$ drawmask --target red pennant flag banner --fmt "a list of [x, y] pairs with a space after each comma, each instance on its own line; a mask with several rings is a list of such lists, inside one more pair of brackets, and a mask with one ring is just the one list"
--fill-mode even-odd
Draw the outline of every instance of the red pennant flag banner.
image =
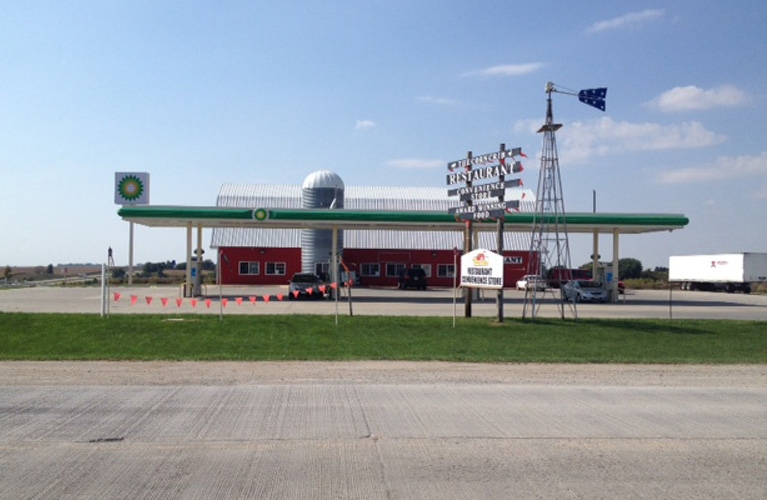
[[249, 299], [251, 303], [255, 305], [256, 301], [257, 301], [257, 297], [255, 296], [250, 296]]
[[320, 292], [324, 294], [326, 293], [326, 284], [325, 286], [324, 284], [319, 287]]
[[268, 295], [264, 295], [263, 298], [264, 302], [266, 302], [268, 304], [270, 300], [270, 296]]
[[228, 300], [227, 298], [223, 298], [222, 301], [222, 305], [225, 309], [228, 305]]
[[168, 299], [164, 297], [160, 299], [161, 300], [163, 307], [167, 307], [168, 301]]
[[114, 295], [114, 301], [117, 302], [120, 300], [121, 296], [122, 295], [118, 292], [115, 292]]
[[191, 299], [190, 302], [193, 308], [196, 308], [198, 302], [197, 299]]
[[212, 300], [210, 299], [206, 299], [205, 302], [207, 308], [210, 308], [212, 303]]
[[299, 291], [297, 290], [296, 290], [292, 292], [295, 298], [297, 299], [299, 295]]
[[183, 302], [183, 299], [179, 298], [177, 298], [176, 301], [177, 307], [180, 308]]
[[242, 297], [237, 297], [236, 300], [237, 306], [242, 305], [243, 299]]
[[131, 305], [135, 305], [138, 299], [138, 296], [136, 295], [131, 295]]
[[151, 305], [152, 301], [153, 301], [153, 297], [149, 296], [145, 297], [145, 298], [147, 305]]
[[279, 301], [283, 301], [284, 295], [281, 293], [280, 293], [276, 295]]
[[334, 282], [330, 285], [333, 290], [337, 289], [337, 283]]

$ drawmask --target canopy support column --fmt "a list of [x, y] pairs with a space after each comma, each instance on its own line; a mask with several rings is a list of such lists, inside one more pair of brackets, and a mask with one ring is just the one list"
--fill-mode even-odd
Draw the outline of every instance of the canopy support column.
[[611, 294], [612, 302], [618, 302], [618, 282], [620, 278], [619, 275], [619, 229], [615, 228], [613, 231], [613, 278], [611, 284]]

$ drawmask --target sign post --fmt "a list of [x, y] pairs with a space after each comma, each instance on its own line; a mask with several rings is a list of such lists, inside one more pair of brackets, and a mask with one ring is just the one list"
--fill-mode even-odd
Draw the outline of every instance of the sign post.
[[[115, 198], [115, 204], [124, 205], [144, 205], [149, 204], [149, 173], [145, 172], [115, 172], [115, 186], [114, 190]], [[134, 237], [134, 223], [131, 221], [129, 225], [129, 258], [128, 281], [129, 286], [133, 283], [133, 259]]]
[[[518, 187], [522, 185], [521, 179], [506, 180], [506, 175], [516, 174], [522, 171], [521, 162], [514, 159], [515, 155], [525, 157], [520, 148], [507, 150], [505, 144], [501, 144], [499, 151], [474, 157], [470, 150], [465, 159], [448, 162], [447, 186], [465, 183], [465, 187], [448, 189], [448, 196], [458, 196], [463, 205], [450, 208], [448, 212], [466, 223], [466, 229], [464, 237], [464, 257], [472, 252], [472, 225], [474, 220], [497, 219], [497, 255], [502, 255], [505, 213], [510, 210], [519, 210], [519, 200], [505, 201], [505, 189], [511, 187]], [[503, 322], [503, 288], [502, 283], [497, 292], [498, 322]], [[465, 317], [471, 317], [471, 293], [466, 293], [466, 304]], [[484, 166], [484, 164], [498, 162], [498, 165]], [[503, 274], [503, 263], [501, 259], [501, 282]], [[486, 181], [475, 185], [475, 181]], [[461, 286], [465, 286], [463, 282], [463, 268]]]
[[[504, 237], [503, 239], [505, 217], [502, 216], [497, 218], [497, 241], [496, 250], [498, 254], [503, 255], [503, 247]], [[497, 291], [496, 304], [497, 302], [497, 319], [498, 323], [504, 322], [503, 303], [504, 295], [502, 286]], [[505, 190], [500, 190], [500, 193], [498, 197], [498, 202], [505, 205]], [[500, 152], [502, 156], [505, 155], [506, 146], [504, 142], [500, 146]], [[505, 178], [505, 174], [501, 171], [498, 178], [500, 183], [504, 183]]]
[[[464, 254], [469, 253], [472, 249], [473, 218], [468, 218], [465, 223], [464, 240]], [[465, 300], [465, 309], [464, 314], [466, 318], [472, 317], [472, 302], [473, 298], [472, 293], [465, 293], [464, 302]], [[467, 154], [468, 165], [466, 166], [467, 172], [471, 173], [472, 168], [471, 163], [473, 154], [470, 150]], [[473, 183], [470, 176], [465, 182], [467, 188], [471, 189]], [[473, 205], [473, 201], [471, 198], [465, 201], [466, 206], [471, 208]]]

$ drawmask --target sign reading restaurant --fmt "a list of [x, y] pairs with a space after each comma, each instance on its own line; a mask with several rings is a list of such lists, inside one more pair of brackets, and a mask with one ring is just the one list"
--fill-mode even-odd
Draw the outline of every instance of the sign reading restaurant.
[[508, 165], [504, 163], [483, 168], [454, 173], [447, 174], [447, 184], [450, 185], [458, 183], [462, 183], [478, 181], [497, 178], [502, 175], [508, 175], [521, 172], [521, 162], [515, 162]]
[[501, 255], [485, 249], [478, 249], [465, 254], [461, 258], [461, 286], [471, 288], [502, 289], [504, 279], [504, 259]]
[[[449, 162], [448, 166], [447, 184], [450, 186], [464, 182], [465, 186], [448, 190], [448, 196], [458, 196], [463, 205], [450, 208], [449, 213], [462, 220], [473, 220], [495, 218], [502, 218], [507, 210], [518, 209], [519, 201], [504, 201], [505, 188], [521, 186], [521, 179], [514, 179], [506, 180], [507, 175], [516, 174], [522, 171], [522, 162], [512, 160], [516, 156], [524, 156], [520, 147], [508, 150], [502, 145], [501, 150], [473, 157], [469, 154], [468, 158]], [[479, 168], [471, 168], [478, 165], [483, 165], [489, 162], [498, 162], [498, 164]], [[479, 184], [473, 184], [479, 181], [489, 181]], [[464, 168], [464, 171], [455, 172], [460, 168]], [[509, 157], [512, 161], [506, 162]]]

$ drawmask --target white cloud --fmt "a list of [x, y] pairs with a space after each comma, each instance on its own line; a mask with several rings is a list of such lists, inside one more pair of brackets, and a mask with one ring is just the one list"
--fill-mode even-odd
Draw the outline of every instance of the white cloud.
[[676, 87], [663, 93], [658, 97], [645, 104], [664, 112], [670, 112], [696, 110], [704, 110], [719, 107], [732, 107], [744, 104], [747, 100], [747, 94], [733, 85], [724, 85], [717, 88], [707, 90], [694, 86]]
[[452, 99], [440, 97], [428, 96], [421, 96], [417, 98], [420, 101], [425, 103], [430, 104], [445, 106], [460, 106], [463, 104], [460, 102]]
[[563, 128], [558, 133], [558, 143], [562, 145], [559, 155], [569, 163], [582, 163], [594, 156], [602, 156], [624, 154], [628, 152], [698, 148], [706, 147], [722, 143], [726, 138], [709, 130], [698, 122], [684, 122], [680, 124], [633, 123], [622, 121], [615, 121], [608, 117], [589, 122], [575, 122]]
[[639, 12], [633, 12], [611, 19], [598, 22], [594, 24], [586, 30], [590, 33], [594, 33], [618, 29], [635, 27], [639, 24], [659, 19], [664, 16], [665, 11], [661, 9], [649, 9]]
[[695, 168], [686, 168], [664, 171], [658, 181], [664, 184], [679, 184], [707, 182], [744, 177], [767, 177], [767, 152], [763, 152], [760, 156], [719, 157], [713, 164]]
[[405, 158], [403, 159], [396, 159], [385, 162], [386, 166], [403, 169], [431, 169], [446, 166], [447, 162], [443, 160], [436, 160], [412, 158]]
[[355, 130], [363, 130], [372, 128], [376, 126], [376, 123], [370, 120], [356, 120]]
[[479, 70], [468, 72], [460, 75], [466, 77], [485, 77], [508, 76], [519, 76], [535, 72], [544, 66], [542, 63], [528, 63], [526, 64], [515, 64], [499, 65]]
[[760, 200], [767, 200], [767, 184], [762, 184], [759, 190], [756, 191], [752, 197], [752, 198]]

